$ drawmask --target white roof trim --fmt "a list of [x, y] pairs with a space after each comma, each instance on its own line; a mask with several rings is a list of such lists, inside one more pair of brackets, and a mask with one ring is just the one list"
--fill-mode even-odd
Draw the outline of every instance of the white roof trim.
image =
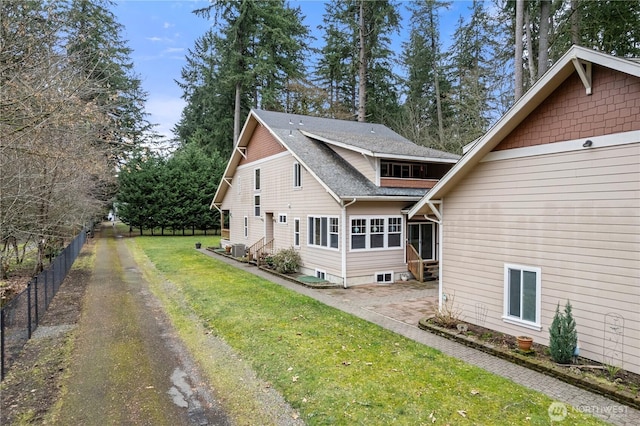
[[501, 117], [491, 129], [483, 136], [471, 148], [452, 168], [409, 212], [409, 219], [415, 215], [430, 201], [440, 199], [456, 181], [454, 180], [462, 177], [469, 171], [537, 107], [567, 78], [576, 70], [572, 61], [576, 60], [593, 63], [640, 78], [640, 64], [630, 60], [613, 56], [578, 46], [573, 46], [541, 77], [510, 109], [506, 114]]

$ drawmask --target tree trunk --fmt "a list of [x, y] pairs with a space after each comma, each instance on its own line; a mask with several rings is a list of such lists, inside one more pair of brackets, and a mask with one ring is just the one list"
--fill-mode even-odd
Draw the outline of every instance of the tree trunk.
[[536, 78], [535, 63], [531, 30], [530, 12], [526, 9], [525, 14], [526, 42], [527, 44], [527, 63], [529, 71], [529, 87], [535, 82]]
[[367, 61], [365, 47], [365, 31], [364, 8], [365, 0], [360, 0], [359, 5], [359, 67], [358, 75], [359, 73], [358, 104], [358, 122], [366, 122], [366, 88], [367, 66]]
[[524, 6], [524, 0], [516, 0], [515, 46], [514, 68], [515, 74], [514, 95], [515, 101], [519, 100], [522, 96], [523, 92], [523, 28]]
[[436, 45], [434, 31], [435, 33], [434, 22], [433, 9], [431, 9], [430, 19], [431, 31], [430, 38], [431, 36], [431, 45], [432, 51], [435, 56], [435, 60], [433, 61], [434, 83], [436, 103], [438, 126], [438, 136], [440, 148], [444, 146], [444, 130], [441, 100], [440, 89], [439, 84], [438, 61], [438, 53], [436, 50], [437, 46]]
[[570, 18], [571, 26], [571, 41], [573, 45], [580, 45], [579, 28], [579, 15], [578, 6], [579, 0], [571, 0], [571, 20]]
[[233, 145], [234, 149], [236, 145], [239, 137], [240, 130], [241, 110], [241, 96], [242, 86], [240, 82], [236, 83], [235, 94], [234, 119]]
[[539, 49], [538, 56], [538, 78], [541, 78], [548, 69], [548, 47], [550, 32], [550, 7], [551, 5], [550, 0], [541, 0], [540, 7]]

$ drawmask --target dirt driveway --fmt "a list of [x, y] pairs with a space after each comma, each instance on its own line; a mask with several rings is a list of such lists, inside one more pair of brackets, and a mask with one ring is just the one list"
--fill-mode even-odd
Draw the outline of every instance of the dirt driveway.
[[168, 425], [212, 424], [224, 425], [229, 423], [212, 393], [204, 383], [189, 354], [174, 334], [165, 315], [149, 291], [148, 286], [122, 239], [114, 238], [112, 226], [104, 226], [101, 238], [97, 239], [95, 268], [87, 288], [82, 315], [78, 326], [76, 348], [71, 363], [73, 367], [66, 387], [68, 392], [59, 403], [59, 424], [103, 425], [107, 424]]

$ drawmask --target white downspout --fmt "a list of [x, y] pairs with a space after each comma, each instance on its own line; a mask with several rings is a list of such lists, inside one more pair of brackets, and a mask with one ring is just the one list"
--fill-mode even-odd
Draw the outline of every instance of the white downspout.
[[[437, 201], [428, 201], [427, 204], [435, 216], [436, 216], [437, 220], [429, 219], [431, 220], [439, 225], [438, 230], [438, 260], [439, 264], [438, 285], [438, 308], [441, 312], [443, 301], [443, 256], [443, 226], [442, 213], [434, 204], [439, 204], [441, 210], [443, 206], [443, 200]], [[425, 214], [425, 218], [427, 217]]]
[[346, 208], [353, 204], [358, 200], [355, 198], [347, 204], [342, 204], [342, 234], [341, 262], [341, 273], [343, 281], [343, 288], [347, 289], [347, 269], [346, 265], [347, 257], [347, 228], [348, 230]]

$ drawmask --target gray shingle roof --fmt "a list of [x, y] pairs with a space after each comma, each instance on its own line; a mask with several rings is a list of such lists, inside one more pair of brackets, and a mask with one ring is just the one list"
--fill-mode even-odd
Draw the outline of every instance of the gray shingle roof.
[[254, 114], [289, 148], [294, 155], [332, 191], [342, 199], [360, 197], [421, 197], [428, 191], [424, 189], [377, 187], [322, 141], [304, 135], [301, 131], [307, 132], [359, 151], [370, 151], [381, 157], [397, 155], [418, 157], [420, 159], [428, 158], [435, 161], [439, 159], [451, 161], [460, 158], [457, 155], [419, 146], [399, 135], [383, 125], [357, 122], [259, 110], [253, 110]]

